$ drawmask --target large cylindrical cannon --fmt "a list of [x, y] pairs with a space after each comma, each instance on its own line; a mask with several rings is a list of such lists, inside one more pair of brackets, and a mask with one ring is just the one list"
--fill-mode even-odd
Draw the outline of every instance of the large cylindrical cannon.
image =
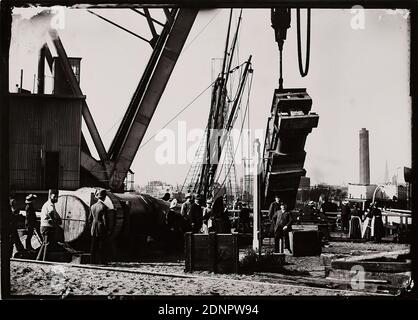
[[[169, 203], [145, 194], [135, 193], [113, 193], [108, 190], [104, 201], [108, 208], [108, 218], [110, 233], [109, 239], [115, 251], [123, 255], [127, 254], [131, 255], [136, 251], [140, 250], [140, 246], [150, 237], [156, 242], [160, 242], [162, 246], [170, 242], [168, 229], [165, 218], [166, 214], [169, 209]], [[96, 189], [87, 187], [72, 191], [60, 191], [60, 195], [56, 206], [57, 210], [63, 221], [61, 226], [64, 232], [64, 241], [75, 249], [80, 250], [88, 250], [91, 238], [89, 219], [90, 208], [97, 200], [94, 196]]]

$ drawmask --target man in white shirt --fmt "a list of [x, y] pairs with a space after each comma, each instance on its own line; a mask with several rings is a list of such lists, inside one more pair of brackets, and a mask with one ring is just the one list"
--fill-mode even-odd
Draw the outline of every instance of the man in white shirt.
[[40, 225], [41, 233], [43, 237], [43, 243], [38, 253], [37, 260], [41, 260], [45, 261], [48, 255], [48, 251], [56, 244], [56, 235], [58, 227], [62, 222], [61, 218], [56, 210], [55, 205], [58, 200], [58, 190], [49, 189], [48, 201], [42, 206], [41, 213], [41, 220]]

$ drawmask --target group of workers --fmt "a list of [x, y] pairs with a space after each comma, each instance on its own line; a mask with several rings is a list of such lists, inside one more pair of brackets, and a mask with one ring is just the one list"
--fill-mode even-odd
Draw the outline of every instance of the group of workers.
[[59, 227], [62, 223], [61, 217], [59, 215], [56, 210], [55, 205], [58, 199], [58, 190], [50, 189], [48, 195], [48, 199], [42, 207], [40, 217], [40, 223], [38, 223], [35, 208], [33, 203], [37, 197], [36, 195], [32, 194], [27, 195], [25, 202], [25, 229], [26, 234], [25, 247], [23, 246], [18, 233], [19, 221], [21, 218], [20, 212], [16, 207], [16, 201], [13, 195], [10, 198], [10, 211], [11, 215], [10, 220], [10, 242], [11, 248], [10, 253], [12, 253], [13, 245], [16, 247], [17, 252], [34, 251], [32, 244], [32, 239], [35, 234], [41, 244], [37, 257], [38, 260], [46, 260], [49, 251], [59, 241], [63, 241], [63, 232]]
[[[13, 252], [13, 244], [18, 252], [24, 252], [35, 251], [32, 246], [32, 237], [35, 235], [41, 243], [37, 255], [36, 259], [45, 261], [51, 259], [51, 252], [56, 250], [59, 244], [64, 244], [64, 231], [61, 226], [62, 222], [61, 217], [57, 211], [56, 205], [59, 193], [57, 189], [50, 189], [48, 193], [48, 200], [43, 204], [40, 215], [40, 224], [37, 220], [36, 211], [33, 205], [33, 201], [38, 197], [30, 193], [26, 198], [25, 203], [26, 218], [25, 216], [26, 240], [25, 239], [26, 249], [23, 245], [18, 234], [19, 220], [22, 216], [16, 206], [16, 200], [12, 195], [10, 198], [10, 210], [11, 214], [10, 225], [10, 242], [11, 248], [10, 253]], [[98, 200], [90, 207], [89, 223], [91, 227], [91, 263], [106, 263], [107, 252], [107, 240], [110, 234], [108, 226], [108, 206], [104, 203], [106, 196], [106, 190], [102, 189], [96, 191], [95, 198]]]
[[[166, 215], [166, 223], [171, 231], [180, 233], [189, 232], [207, 234], [211, 232], [222, 233], [230, 233], [233, 226], [238, 231], [245, 233], [251, 232], [250, 219], [250, 211], [246, 202], [236, 201], [233, 209], [239, 210], [238, 219], [231, 223], [227, 204], [226, 197], [220, 197], [215, 200], [207, 198], [205, 208], [201, 204], [202, 198], [198, 195], [194, 196], [188, 193], [179, 213], [176, 209], [178, 200], [174, 199], [170, 202], [170, 208]], [[15, 246], [17, 251], [33, 251], [32, 239], [35, 234], [41, 243], [37, 256], [37, 260], [47, 260], [49, 252], [59, 243], [64, 241], [63, 229], [61, 228], [62, 220], [56, 209], [56, 204], [58, 200], [58, 190], [50, 189], [48, 195], [48, 199], [41, 208], [40, 225], [37, 220], [36, 211], [32, 202], [38, 197], [30, 193], [26, 198], [25, 203], [26, 218], [25, 216], [26, 239], [24, 248], [18, 233], [18, 221], [21, 216], [16, 207], [16, 202], [14, 198], [10, 198], [11, 223], [10, 236], [10, 244]], [[350, 234], [350, 238], [362, 238], [370, 240], [380, 241], [383, 236], [384, 230], [381, 211], [377, 207], [376, 203], [372, 203], [364, 215], [355, 203], [351, 208], [347, 202], [343, 202], [341, 210], [341, 222], [343, 231]], [[97, 201], [91, 205], [89, 219], [91, 238], [91, 263], [106, 263], [107, 240], [110, 236], [106, 200], [106, 190], [101, 189], [96, 191], [95, 197]], [[277, 194], [269, 209], [268, 216], [270, 220], [270, 232], [275, 238], [275, 252], [283, 252], [285, 248], [290, 251], [289, 236], [292, 227], [293, 219], [286, 205]], [[310, 203], [306, 215], [310, 214], [320, 219], [325, 215], [322, 209], [316, 210], [314, 202]]]
[[384, 227], [381, 210], [378, 207], [376, 202], [371, 203], [364, 213], [355, 203], [351, 208], [347, 200], [342, 203], [341, 214], [341, 220], [342, 230], [346, 233], [348, 233], [350, 238], [355, 239], [373, 240], [379, 243], [384, 235]]
[[170, 204], [170, 209], [167, 215], [167, 224], [171, 230], [172, 230], [179, 226], [178, 220], [183, 225], [179, 228], [184, 232], [200, 233], [207, 234], [211, 232], [222, 233], [231, 233], [232, 228], [245, 233], [251, 231], [250, 224], [250, 211], [246, 202], [240, 202], [239, 216], [231, 222], [230, 214], [228, 209], [226, 197], [218, 197], [215, 201], [211, 198], [206, 199], [206, 205], [202, 207], [202, 197], [199, 195], [192, 195], [191, 193], [187, 193], [185, 197], [185, 201], [181, 206], [180, 213], [176, 209], [178, 204], [176, 199], [173, 199]]
[[[231, 223], [231, 218], [228, 211], [226, 197], [220, 197], [215, 200], [209, 199], [206, 200], [206, 206], [202, 207], [201, 202], [202, 198], [198, 195], [194, 196], [189, 193], [185, 196], [186, 200], [181, 206], [180, 214], [175, 209], [178, 203], [176, 199], [171, 200], [170, 210], [167, 214], [167, 224], [173, 232], [176, 228], [176, 221], [182, 220], [185, 224], [181, 232], [189, 231], [195, 233], [207, 234], [211, 232], [222, 233], [230, 233], [233, 227], [238, 231], [244, 233], [249, 233], [252, 231], [250, 221], [250, 211], [246, 202], [238, 201], [234, 201], [233, 210], [239, 210], [238, 218]], [[291, 214], [288, 210], [287, 205], [281, 201], [279, 196], [277, 195], [274, 202], [271, 203], [269, 210], [270, 230], [275, 240], [275, 252], [283, 252], [285, 248], [290, 251], [289, 234], [293, 222]]]

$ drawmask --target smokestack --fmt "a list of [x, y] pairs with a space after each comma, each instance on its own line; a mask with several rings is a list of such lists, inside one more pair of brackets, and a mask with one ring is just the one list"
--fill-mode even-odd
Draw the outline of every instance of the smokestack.
[[366, 184], [366, 185], [370, 184], [370, 171], [369, 150], [369, 131], [364, 128], [362, 128], [359, 132], [359, 140], [360, 144], [359, 148], [360, 162], [360, 184]]

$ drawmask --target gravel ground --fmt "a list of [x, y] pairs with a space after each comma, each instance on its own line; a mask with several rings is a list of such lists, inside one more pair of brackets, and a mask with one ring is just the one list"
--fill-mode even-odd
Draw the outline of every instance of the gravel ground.
[[[155, 272], [197, 276], [197, 278], [174, 278], [166, 276], [159, 276], [110, 271], [66, 267], [62, 265], [43, 265], [26, 262], [11, 261], [11, 291], [13, 295], [56, 295], [60, 296], [75, 295], [220, 295], [272, 296], [277, 295], [332, 295], [364, 295], [365, 293], [351, 291], [333, 290], [297, 285], [282, 284], [278, 279], [266, 280], [266, 276], [234, 274], [215, 274], [208, 272], [194, 272], [190, 274], [184, 273], [184, 261], [179, 260], [168, 263], [112, 263], [111, 266], [147, 272]], [[334, 242], [323, 249], [323, 253], [337, 255], [334, 257], [351, 256], [387, 251], [407, 249], [407, 245], [394, 244], [352, 243]], [[286, 256], [286, 264], [283, 269], [284, 273], [316, 278], [324, 278], [325, 275], [321, 257], [296, 257]]]
[[219, 296], [228, 295], [263, 296], [286, 295], [284, 296], [303, 295], [312, 296], [325, 295], [329, 296], [362, 295], [362, 293], [350, 292], [338, 290], [331, 290], [301, 286], [244, 281], [244, 279], [251, 280], [251, 277], [241, 276], [241, 281], [232, 280], [225, 277], [174, 278], [163, 276], [155, 276], [140, 274], [134, 274], [111, 271], [94, 270], [47, 265], [36, 265], [31, 263], [17, 262], [11, 262], [11, 273], [12, 295], [57, 295], [63, 297], [70, 295], [151, 295], [179, 295], [186, 296], [190, 295]]

